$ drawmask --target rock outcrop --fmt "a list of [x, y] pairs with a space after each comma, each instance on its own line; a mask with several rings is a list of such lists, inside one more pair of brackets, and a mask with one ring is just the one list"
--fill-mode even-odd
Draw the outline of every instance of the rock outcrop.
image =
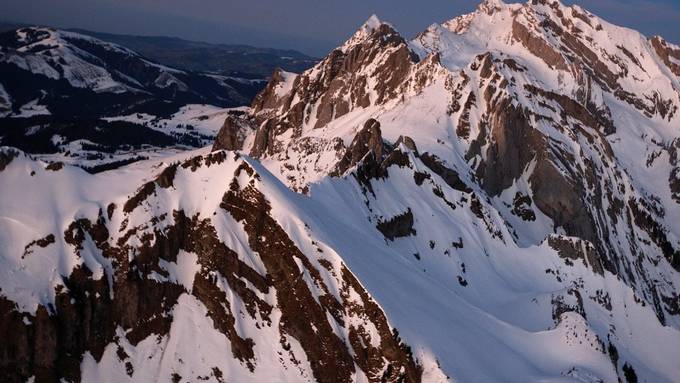
[[241, 113], [237, 112], [231, 112], [226, 118], [224, 123], [219, 131], [212, 148], [213, 151], [222, 150], [228, 150], [235, 151], [243, 149], [244, 141], [246, 138], [254, 129], [251, 125], [251, 121]]
[[342, 159], [338, 162], [336, 170], [334, 174], [341, 175], [361, 161], [368, 155], [372, 156], [373, 161], [380, 163], [383, 157], [383, 141], [380, 129], [380, 123], [373, 119], [369, 119], [364, 125], [362, 129], [357, 133]]

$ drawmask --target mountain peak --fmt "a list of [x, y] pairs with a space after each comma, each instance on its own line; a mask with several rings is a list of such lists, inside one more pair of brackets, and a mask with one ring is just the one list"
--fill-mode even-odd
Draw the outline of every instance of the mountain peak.
[[506, 5], [505, 4], [502, 0], [484, 0], [478, 5], [477, 10], [488, 14], [492, 14], [494, 11], [502, 9], [502, 7]]
[[479, 3], [478, 8], [483, 7], [499, 7], [505, 5], [505, 4], [506, 3], [501, 0], [484, 0]]
[[380, 30], [385, 34], [399, 34], [392, 25], [379, 19], [375, 14], [372, 14], [358, 29], [350, 39], [346, 41], [342, 48], [343, 51], [350, 47], [362, 42], [375, 33]]
[[368, 29], [372, 29], [373, 30], [379, 28], [379, 26], [384, 23], [379, 19], [377, 15], [373, 14], [366, 20], [367, 21], [363, 24], [362, 28]]
[[383, 25], [388, 27], [394, 30], [394, 27], [390, 23], [384, 22], [376, 15], [372, 14], [361, 26], [355, 34], [360, 34], [363, 36], [369, 36], [376, 31], [380, 29]]

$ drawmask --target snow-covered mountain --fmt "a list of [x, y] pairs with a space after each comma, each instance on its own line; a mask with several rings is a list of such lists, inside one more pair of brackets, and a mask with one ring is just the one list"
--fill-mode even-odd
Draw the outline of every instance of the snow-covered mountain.
[[152, 157], [174, 151], [205, 146], [213, 140], [228, 112], [226, 108], [247, 105], [266, 83], [266, 79], [247, 79], [179, 70], [153, 62], [124, 47], [78, 33], [47, 28], [25, 27], [0, 34], [0, 142], [40, 156], [45, 160], [72, 163], [93, 170], [106, 169], [139, 159]]
[[157, 64], [124, 47], [81, 34], [49, 28], [27, 27], [0, 34], [0, 80], [4, 95], [3, 108], [15, 115], [39, 114], [93, 116], [111, 115], [136, 112], [163, 111], [171, 112], [186, 104], [210, 104], [220, 106], [238, 106], [246, 104], [260, 88], [256, 81], [184, 71]]
[[680, 48], [658, 37], [648, 39], [634, 31], [614, 26], [581, 8], [543, 0], [517, 4], [486, 0], [472, 13], [432, 26], [409, 42], [392, 26], [372, 16], [353, 36], [314, 67], [298, 75], [278, 70], [248, 110], [228, 114], [213, 147], [145, 161], [93, 176], [69, 165], [47, 164], [9, 147], [0, 150], [0, 326], [6, 342], [0, 342], [0, 375], [8, 381], [133, 381], [508, 382], [525, 381], [592, 382], [675, 382], [680, 374], [680, 227], [680, 116]]
[[265, 48], [242, 45], [209, 43], [186, 40], [174, 37], [126, 35], [103, 33], [77, 29], [70, 30], [126, 47], [156, 62], [176, 68], [198, 72], [211, 73], [234, 77], [254, 79], [267, 79], [277, 67], [288, 71], [299, 73], [313, 66], [319, 60], [294, 50]]

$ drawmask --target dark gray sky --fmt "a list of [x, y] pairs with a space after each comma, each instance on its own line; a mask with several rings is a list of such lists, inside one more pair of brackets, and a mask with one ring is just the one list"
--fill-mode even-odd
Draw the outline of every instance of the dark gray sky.
[[[406, 37], [412, 37], [433, 22], [440, 22], [474, 9], [479, 1], [472, 0], [217, 0], [0, 0], [0, 20], [88, 29], [96, 31], [127, 34], [175, 36], [193, 40], [227, 43], [242, 43], [251, 45], [295, 49], [317, 56], [322, 56], [346, 38], [374, 12], [383, 20], [390, 22]], [[577, 3], [611, 22], [639, 30], [647, 36], [658, 34], [675, 43], [680, 43], [680, 0], [563, 0], [567, 4]]]

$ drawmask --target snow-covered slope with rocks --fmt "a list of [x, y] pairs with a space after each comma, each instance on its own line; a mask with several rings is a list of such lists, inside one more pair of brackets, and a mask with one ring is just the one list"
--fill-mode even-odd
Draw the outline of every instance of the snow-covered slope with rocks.
[[249, 110], [228, 114], [213, 147], [146, 161], [92, 176], [72, 167], [44, 163], [9, 147], [0, 150], [0, 326], [9, 341], [0, 346], [0, 371], [7, 380], [66, 381], [337, 381], [487, 382], [544, 381], [567, 382], [675, 382], [680, 374], [680, 228], [680, 140], [678, 46], [609, 24], [579, 7], [538, 0], [518, 5], [486, 0], [474, 12], [431, 27], [410, 42], [373, 15], [348, 41], [300, 76], [278, 70]]

